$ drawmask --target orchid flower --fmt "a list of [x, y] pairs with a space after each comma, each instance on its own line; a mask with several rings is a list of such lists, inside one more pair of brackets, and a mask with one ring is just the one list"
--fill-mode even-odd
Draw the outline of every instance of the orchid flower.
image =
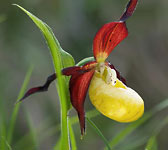
[[[66, 76], [71, 76], [69, 83], [69, 87], [71, 103], [76, 110], [77, 111], [80, 123], [81, 133], [83, 135], [85, 131], [85, 117], [84, 104], [86, 95], [89, 87], [89, 96], [92, 103], [96, 108], [100, 112], [107, 117], [108, 117], [119, 122], [129, 122], [134, 121], [141, 117], [144, 111], [144, 103], [141, 97], [131, 88], [127, 87], [125, 79], [123, 78], [113, 65], [106, 61], [107, 58], [113, 49], [123, 40], [127, 37], [128, 33], [126, 25], [126, 21], [133, 13], [136, 7], [138, 0], [130, 0], [127, 6], [125, 11], [118, 21], [108, 23], [102, 26], [96, 34], [93, 41], [93, 47], [94, 61], [88, 62], [81, 66], [77, 65], [72, 67], [64, 68], [61, 73]], [[56, 79], [56, 75], [55, 73], [48, 77], [46, 83], [42, 86], [37, 87], [29, 89], [27, 92], [21, 100], [22, 100], [31, 95], [38, 92], [47, 91], [50, 83]]]

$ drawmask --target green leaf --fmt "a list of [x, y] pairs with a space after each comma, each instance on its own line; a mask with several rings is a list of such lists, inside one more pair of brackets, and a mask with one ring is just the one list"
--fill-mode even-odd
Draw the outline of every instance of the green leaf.
[[85, 58], [76, 64], [76, 66], [82, 66], [87, 63], [93, 61], [95, 61], [94, 57], [87, 57], [89, 58]]
[[66, 97], [66, 102], [67, 107], [70, 106], [70, 100], [68, 100], [69, 96], [67, 97], [69, 91], [64, 88], [68, 88], [68, 77], [65, 81], [64, 78], [66, 78], [62, 76], [61, 71], [63, 68], [73, 66], [75, 65], [75, 62], [73, 58], [70, 54], [66, 52], [61, 48], [60, 44], [56, 38], [52, 30], [48, 25], [32, 14], [26, 10], [22, 7], [16, 4], [12, 4], [18, 7], [26, 13], [32, 20], [35, 23], [42, 33], [47, 43], [50, 50], [52, 56], [55, 69], [55, 70], [57, 74], [58, 84], [58, 88], [59, 88], [65, 92], [63, 92], [59, 93], [61, 94], [60, 97]]
[[[71, 147], [69, 147], [68, 128], [68, 123], [67, 119], [68, 119], [67, 113], [70, 108], [71, 105], [70, 104], [69, 94], [68, 85], [67, 83], [68, 79], [64, 79], [66, 78], [62, 75], [62, 69], [68, 65], [69, 66], [74, 65], [74, 61], [71, 55], [64, 51], [61, 47], [58, 41], [54, 35], [51, 28], [45, 23], [38, 18], [22, 7], [16, 4], [14, 4], [27, 14], [37, 26], [40, 30], [45, 38], [51, 53], [55, 71], [57, 74], [57, 85], [58, 93], [60, 98], [61, 112], [61, 145], [60, 149], [63, 150], [67, 150]], [[68, 60], [68, 64], [67, 62]]]
[[108, 149], [109, 150], [111, 150], [110, 146], [108, 141], [103, 134], [95, 124], [88, 118], [86, 118], [89, 123], [96, 132], [101, 138], [104, 142]]

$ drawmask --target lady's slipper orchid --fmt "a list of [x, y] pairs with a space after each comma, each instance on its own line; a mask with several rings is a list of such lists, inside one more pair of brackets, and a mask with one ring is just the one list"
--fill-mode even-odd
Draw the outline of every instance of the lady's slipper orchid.
[[[125, 11], [119, 20], [119, 21], [106, 24], [102, 27], [100, 29], [96, 34], [93, 41], [93, 52], [95, 61], [88, 62], [82, 66], [77, 66], [65, 68], [62, 70], [62, 74], [67, 76], [71, 76], [69, 84], [70, 96], [72, 105], [76, 109], [80, 121], [81, 133], [83, 135], [85, 131], [85, 120], [84, 103], [88, 88], [89, 88], [89, 96], [92, 103], [96, 108], [99, 111], [104, 115], [114, 120], [121, 122], [129, 122], [134, 121], [141, 117], [144, 111], [144, 103], [142, 99], [135, 91], [130, 88], [126, 86], [126, 81], [115, 68], [116, 67], [105, 61], [113, 49], [123, 40], [127, 37], [128, 33], [125, 21], [132, 15], [135, 9], [138, 0], [130, 0]], [[47, 78], [46, 83], [42, 86], [33, 88], [28, 91], [21, 100], [25, 99], [28, 96], [37, 92], [46, 91], [52, 81], [56, 79], [56, 73]]]

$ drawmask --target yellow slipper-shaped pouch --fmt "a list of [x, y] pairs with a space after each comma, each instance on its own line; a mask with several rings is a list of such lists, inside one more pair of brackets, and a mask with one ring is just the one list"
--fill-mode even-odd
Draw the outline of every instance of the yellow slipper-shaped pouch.
[[[142, 99], [138, 94], [137, 92], [123, 84], [121, 81], [116, 78], [115, 85], [107, 83], [104, 79], [104, 78], [100, 73], [96, 71], [92, 79], [89, 89], [89, 96], [92, 103], [96, 108], [97, 110], [107, 117], [120, 122], [129, 122], [134, 121], [141, 117], [144, 111], [144, 103]], [[112, 69], [111, 69], [111, 70], [115, 71]]]

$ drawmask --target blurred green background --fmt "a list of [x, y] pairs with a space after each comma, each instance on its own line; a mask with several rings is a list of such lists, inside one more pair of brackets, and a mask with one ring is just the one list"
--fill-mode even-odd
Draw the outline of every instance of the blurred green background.
[[[54, 70], [50, 54], [44, 39], [38, 28], [32, 22], [21, 10], [11, 4], [16, 3], [27, 9], [48, 24], [53, 30], [63, 49], [73, 55], [76, 63], [82, 59], [93, 55], [92, 50], [92, 42], [95, 34], [102, 25], [108, 22], [114, 21], [118, 19], [124, 10], [127, 0], [36, 0], [0, 0], [0, 96], [1, 114], [5, 113], [6, 126], [8, 126], [9, 119], [26, 73], [29, 67], [33, 64], [34, 68], [28, 88], [43, 84], [47, 76], [53, 73]], [[168, 25], [168, 0], [155, 0], [149, 1], [141, 0], [133, 16], [127, 21], [127, 25], [129, 32], [129, 36], [121, 43], [117, 46], [108, 59], [122, 74], [126, 78], [128, 86], [134, 89], [143, 97], [145, 104], [145, 112], [168, 97]], [[34, 145], [34, 149], [47, 150], [52, 149], [59, 138], [60, 132], [52, 132], [51, 128], [58, 126], [60, 117], [59, 102], [55, 86], [53, 83], [48, 92], [32, 96], [22, 103], [16, 123], [12, 145], [13, 150], [23, 149], [24, 144], [24, 150], [28, 150], [32, 140], [28, 139], [22, 142], [23, 136], [29, 132], [29, 128], [25, 116], [25, 110], [28, 111], [34, 130], [42, 127], [42, 131], [36, 134], [37, 145]], [[79, 123], [74, 126], [78, 149], [82, 150], [89, 149], [99, 150], [103, 149], [104, 144], [100, 138], [88, 124], [87, 127], [87, 135], [80, 141], [80, 134]], [[146, 128], [142, 126], [126, 138], [117, 148], [117, 150], [125, 150], [123, 146], [133, 142], [137, 138], [142, 139], [150, 135], [154, 129], [152, 127], [156, 126], [168, 113], [166, 109], [156, 116], [152, 124]], [[109, 140], [128, 124], [118, 123], [100, 115], [92, 119], [95, 123]], [[166, 125], [161, 131], [157, 138], [159, 150], [167, 150], [168, 145], [167, 141], [168, 129]], [[87, 97], [85, 104], [86, 111], [94, 108]], [[135, 150], [140, 150], [144, 149], [145, 142], [135, 148]], [[70, 116], [77, 114], [72, 109]]]

